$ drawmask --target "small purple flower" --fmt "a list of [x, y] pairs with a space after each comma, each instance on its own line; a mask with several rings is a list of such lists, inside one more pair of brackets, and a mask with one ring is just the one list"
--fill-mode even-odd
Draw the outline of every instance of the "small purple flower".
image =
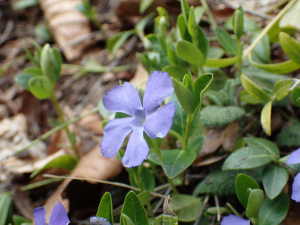
[[128, 168], [140, 165], [147, 157], [149, 150], [149, 148], [143, 136], [143, 130], [151, 138], [161, 138], [167, 135], [171, 127], [175, 111], [175, 104], [171, 102], [160, 108], [161, 104], [173, 91], [172, 82], [168, 74], [165, 72], [154, 71], [150, 75], [143, 98], [143, 106], [137, 91], [130, 83], [125, 82], [123, 85], [114, 87], [104, 96], [103, 101], [104, 107], [108, 110], [114, 112], [121, 112], [133, 116], [130, 117], [115, 119], [108, 122], [104, 129], [104, 135], [100, 146], [103, 156], [108, 158], [114, 156], [119, 150], [126, 136], [131, 132], [132, 132], [131, 136], [129, 140], [125, 154], [122, 160], [124, 166], [128, 167]]
[[[54, 207], [50, 216], [49, 223], [49, 225], [65, 225], [69, 224], [70, 221], [69, 220], [68, 215], [64, 207], [63, 206], [59, 201], [55, 207]], [[33, 214], [35, 221], [35, 225], [47, 225], [46, 222], [45, 215], [46, 217], [46, 212], [44, 207], [38, 207], [40, 208], [36, 208], [33, 210]]]
[[[300, 173], [298, 173], [295, 177], [292, 186], [292, 193], [291, 198], [297, 202], [300, 202]], [[300, 163], [300, 148], [291, 153], [291, 156], [287, 159], [286, 163], [289, 164], [295, 164]]]
[[229, 215], [223, 218], [221, 222], [221, 225], [250, 225], [250, 220], [247, 220], [232, 214], [230, 215]]
[[105, 218], [99, 217], [93, 216], [95, 217], [90, 217], [90, 221], [92, 225], [111, 225], [111, 223], [107, 220]]

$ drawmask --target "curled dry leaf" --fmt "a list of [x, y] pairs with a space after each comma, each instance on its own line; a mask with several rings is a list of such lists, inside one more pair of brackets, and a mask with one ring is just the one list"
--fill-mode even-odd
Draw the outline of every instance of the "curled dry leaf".
[[[119, 160], [114, 157], [110, 158], [106, 158], [102, 155], [100, 150], [97, 145], [92, 151], [80, 159], [80, 160], [70, 175], [70, 176], [75, 177], [88, 178], [92, 179], [105, 180], [111, 179], [120, 173], [122, 169], [122, 164]], [[68, 212], [69, 210], [69, 199], [63, 199], [62, 195], [65, 190], [69, 184], [73, 180], [69, 179], [65, 179], [60, 185], [57, 189], [47, 200], [45, 204], [46, 212], [46, 218], [48, 222], [50, 215], [53, 208], [57, 203], [60, 200]], [[94, 181], [89, 183], [95, 183]]]
[[223, 147], [225, 151], [230, 152], [234, 149], [233, 148], [235, 142], [239, 135], [239, 124], [237, 121], [233, 123], [228, 125], [225, 129], [222, 134], [222, 141], [223, 139], [222, 147]]
[[209, 155], [213, 153], [221, 146], [223, 141], [222, 138], [222, 132], [224, 132], [220, 129], [209, 129], [206, 135], [205, 143], [204, 144], [196, 160], [199, 158]]
[[193, 163], [193, 166], [200, 166], [198, 167], [202, 166], [209, 165], [224, 159], [229, 155], [227, 154], [226, 154], [222, 156], [209, 156], [201, 158], [200, 158]]
[[75, 41], [84, 37], [90, 34], [89, 19], [82, 14], [76, 9], [76, 5], [82, 4], [82, 0], [59, 0], [61, 1], [53, 0], [39, 0], [41, 7], [44, 11], [45, 17], [48, 21], [50, 29], [54, 37], [62, 49], [64, 54], [68, 60], [72, 60], [77, 58], [81, 56], [84, 49], [90, 44], [90, 40], [85, 39], [79, 43], [74, 44], [74, 40]]

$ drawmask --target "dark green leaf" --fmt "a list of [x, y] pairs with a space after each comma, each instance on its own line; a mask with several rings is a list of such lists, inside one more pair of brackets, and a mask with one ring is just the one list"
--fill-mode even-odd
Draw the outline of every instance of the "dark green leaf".
[[180, 221], [185, 222], [189, 222], [194, 221], [196, 220], [203, 203], [202, 202], [200, 198], [197, 198], [193, 196], [180, 194], [181, 195], [177, 195], [173, 196], [169, 204], [170, 208], [177, 214], [179, 222]]
[[200, 122], [206, 126], [220, 126], [228, 124], [240, 118], [245, 114], [244, 110], [238, 107], [234, 106], [220, 107], [222, 106], [206, 106], [205, 108], [201, 110]]
[[9, 222], [11, 216], [12, 210], [12, 197], [10, 193], [7, 192], [0, 195], [0, 225], [7, 225]]
[[234, 152], [227, 158], [223, 164], [222, 170], [229, 170], [246, 169], [250, 169], [262, 166], [267, 164], [270, 162], [275, 161], [277, 157], [265, 150], [251, 147], [244, 147]]
[[[149, 225], [147, 214], [141, 202], [136, 194], [132, 191], [130, 191], [126, 196], [122, 210], [122, 214], [124, 214], [128, 216], [132, 222], [136, 225]], [[121, 225], [125, 225], [124, 220], [123, 222], [122, 216], [120, 222]]]
[[228, 78], [222, 70], [218, 68], [206, 67], [204, 67], [204, 71], [207, 73], [209, 73], [213, 74], [213, 80], [210, 84], [208, 88], [208, 90], [212, 90], [217, 91], [221, 90], [224, 86], [226, 81]]
[[287, 125], [283, 127], [279, 134], [277, 135], [276, 140], [279, 146], [295, 147], [300, 146], [300, 134], [299, 129], [300, 131], [300, 126], [299, 122], [294, 120], [295, 121], [290, 121]]
[[267, 152], [271, 155], [273, 155], [277, 158], [279, 158], [280, 154], [279, 148], [278, 148], [276, 144], [269, 140], [262, 138], [249, 137], [245, 137], [244, 140], [247, 144], [249, 147], [258, 148], [256, 149], [261, 149]]
[[287, 193], [281, 193], [279, 196], [272, 200], [268, 199], [265, 199], [260, 209], [259, 214], [259, 225], [277, 225], [281, 223], [281, 222], [285, 217], [288, 211], [290, 203], [290, 199]]
[[259, 213], [259, 210], [263, 202], [264, 198], [264, 194], [262, 190], [260, 189], [254, 189], [250, 192], [249, 196], [246, 211], [246, 216], [249, 218], [257, 218]]
[[294, 104], [298, 107], [300, 107], [300, 87], [295, 87], [292, 92], [291, 96]]
[[195, 92], [195, 99], [196, 107], [199, 106], [201, 107], [202, 96], [204, 91], [206, 90], [212, 81], [213, 79], [213, 74], [207, 73], [205, 74], [203, 74], [195, 80], [194, 84]]
[[196, 154], [197, 155], [199, 154], [205, 141], [205, 136], [203, 135], [196, 135], [198, 136], [194, 136], [190, 138], [189, 139], [189, 140], [187, 148], [190, 151], [194, 151]]
[[176, 80], [177, 79], [172, 78], [173, 88], [174, 86], [174, 91], [176, 94], [177, 98], [179, 101], [186, 114], [189, 116], [191, 116], [196, 108], [194, 98], [190, 90], [182, 84]]
[[144, 166], [140, 166], [139, 168], [138, 166], [138, 175], [140, 178], [141, 184], [143, 188], [143, 190], [146, 190], [153, 191], [155, 187], [155, 181], [154, 177], [152, 173], [149, 169]]
[[204, 56], [201, 52], [196, 46], [189, 42], [184, 40], [180, 40], [182, 41], [178, 41], [176, 47], [176, 52], [179, 57], [185, 61], [191, 64], [195, 65], [201, 68], [204, 62]]
[[126, 214], [122, 213], [121, 216], [121, 221], [123, 221], [124, 225], [135, 225], [132, 221]]
[[238, 174], [235, 180], [235, 191], [238, 198], [242, 205], [246, 208], [248, 203], [249, 197], [248, 189], [260, 189], [259, 185], [257, 183], [254, 179], [247, 175], [242, 173]]
[[53, 95], [53, 91], [54, 91], [53, 85], [49, 77], [45, 76], [35, 76], [31, 78], [30, 78], [28, 82], [29, 88], [31, 93], [37, 98], [42, 100], [50, 97]]
[[96, 216], [98, 217], [102, 217], [108, 220], [112, 225], [114, 224], [113, 217], [113, 207], [112, 200], [111, 196], [109, 192], [106, 192], [102, 197], [98, 208]]
[[162, 166], [164, 171], [167, 176], [171, 179], [175, 177], [185, 170], [188, 167], [192, 164], [196, 157], [196, 156], [195, 152], [177, 149], [173, 149], [165, 153], [162, 158]]
[[273, 199], [279, 195], [285, 186], [288, 180], [289, 176], [288, 170], [284, 167], [282, 166], [273, 165], [269, 165], [264, 169], [263, 174], [263, 178], [262, 180], [265, 191], [267, 195], [270, 199]]
[[230, 35], [230, 34], [225, 31], [222, 29], [218, 27], [215, 28], [215, 33], [217, 37], [219, 42], [224, 49], [233, 55], [237, 56], [236, 55], [238, 54], [238, 50], [237, 45], [234, 40]]

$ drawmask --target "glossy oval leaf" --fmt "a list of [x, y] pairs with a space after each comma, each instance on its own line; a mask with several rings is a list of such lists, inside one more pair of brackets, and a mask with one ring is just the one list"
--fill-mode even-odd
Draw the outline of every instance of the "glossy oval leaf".
[[280, 43], [284, 51], [289, 58], [299, 64], [300, 64], [300, 43], [296, 40], [287, 34], [283, 32], [280, 32], [279, 37]]
[[271, 134], [271, 119], [272, 105], [272, 101], [269, 101], [263, 108], [261, 112], [261, 123], [262, 127], [266, 134], [270, 136]]
[[291, 60], [280, 63], [272, 64], [264, 64], [258, 63], [254, 61], [253, 60], [250, 53], [249, 58], [249, 60], [251, 64], [265, 71], [272, 73], [280, 74], [284, 74], [292, 72], [300, 68], [300, 64], [297, 63]]
[[174, 86], [174, 91], [176, 94], [177, 98], [185, 112], [188, 116], [191, 116], [193, 113], [196, 107], [195, 108], [195, 103], [193, 95], [189, 89], [181, 83], [176, 80], [177, 79], [172, 78], [173, 88]]
[[244, 147], [234, 152], [226, 158], [225, 162], [223, 163], [222, 170], [229, 170], [246, 169], [250, 169], [262, 166], [267, 164], [275, 160], [276, 160], [276, 156], [275, 156], [264, 150], [256, 148], [250, 147]]
[[265, 199], [260, 209], [259, 214], [259, 224], [257, 225], [276, 225], [280, 224], [285, 217], [288, 211], [290, 203], [290, 199], [287, 193], [282, 193], [274, 199], [273, 200], [267, 199]]
[[188, 73], [188, 69], [186, 67], [171, 65], [167, 65], [169, 66], [166, 66], [162, 69], [163, 71], [168, 73], [171, 77], [173, 77], [182, 81], [184, 76]]
[[231, 57], [229, 58], [223, 58], [219, 59], [207, 58], [204, 64], [204, 66], [211, 67], [215, 67], [220, 68], [229, 66], [233, 64], [237, 61], [237, 57]]
[[52, 96], [54, 90], [53, 85], [49, 77], [45, 76], [35, 76], [31, 78], [30, 78], [28, 82], [29, 88], [31, 93], [37, 98], [41, 100], [44, 99], [46, 99]]
[[235, 57], [238, 53], [238, 50], [236, 42], [234, 40], [229, 33], [218, 27], [215, 28], [215, 33], [217, 37], [219, 42], [224, 49], [233, 55], [235, 55]]
[[96, 216], [98, 217], [102, 217], [109, 221], [112, 224], [114, 224], [113, 217], [113, 207], [112, 200], [111, 196], [109, 192], [106, 192], [102, 197], [99, 205], [98, 208]]
[[252, 81], [252, 80], [247, 77], [246, 75], [242, 74], [241, 77], [241, 81], [242, 85], [247, 92], [254, 97], [262, 100], [266, 101], [270, 100], [270, 98], [266, 92]]
[[249, 218], [257, 218], [259, 213], [259, 210], [262, 204], [264, 199], [264, 195], [263, 190], [259, 189], [255, 189], [250, 192], [247, 205], [246, 212], [246, 216]]
[[273, 199], [279, 195], [285, 186], [288, 180], [289, 176], [288, 170], [285, 167], [276, 165], [269, 165], [264, 169], [263, 174], [262, 181], [264, 188], [265, 191], [267, 195], [270, 199]]
[[[128, 216], [132, 222], [136, 225], [149, 225], [147, 214], [140, 200], [136, 194], [135, 192], [131, 191], [126, 195], [124, 202], [122, 210], [122, 214], [124, 214]], [[125, 225], [124, 219], [123, 220], [121, 216], [120, 224], [122, 225]]]
[[260, 189], [259, 185], [257, 183], [254, 179], [249, 176], [245, 174], [241, 173], [242, 174], [238, 174], [235, 181], [235, 188], [236, 194], [238, 198], [241, 203], [245, 208], [246, 210], [247, 206], [249, 197], [248, 189]]
[[162, 158], [162, 167], [166, 175], [171, 179], [177, 176], [192, 164], [196, 157], [195, 153], [196, 152], [177, 149], [173, 149], [165, 153]]
[[204, 56], [198, 48], [193, 44], [187, 41], [183, 40], [179, 41], [178, 41], [176, 45], [176, 52], [179, 57], [183, 60], [191, 64], [198, 66], [198, 67], [202, 67], [202, 66], [204, 62]]
[[300, 87], [295, 87], [292, 92], [291, 95], [293, 103], [298, 107], [300, 107]]
[[279, 149], [275, 143], [269, 140], [263, 138], [249, 137], [245, 137], [244, 140], [247, 144], [249, 147], [258, 148], [256, 149], [261, 149], [267, 152], [271, 155], [273, 155], [278, 159], [280, 155], [280, 153]]

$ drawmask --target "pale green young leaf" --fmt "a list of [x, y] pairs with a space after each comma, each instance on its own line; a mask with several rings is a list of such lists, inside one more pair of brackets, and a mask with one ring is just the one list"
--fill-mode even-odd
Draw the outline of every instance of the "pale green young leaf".
[[234, 40], [229, 33], [228, 33], [222, 29], [218, 27], [215, 28], [215, 33], [217, 37], [219, 42], [224, 49], [233, 55], [237, 56], [236, 55], [238, 54], [238, 50], [236, 42]]
[[35, 77], [31, 77], [28, 81], [29, 88], [31, 93], [37, 98], [42, 100], [50, 97], [53, 95], [54, 88], [52, 83], [49, 77], [45, 76], [33, 76]]
[[270, 136], [271, 134], [271, 119], [272, 105], [272, 101], [269, 101], [263, 108], [261, 112], [261, 124], [266, 134]]
[[279, 37], [280, 42], [281, 46], [288, 57], [292, 60], [299, 64], [300, 64], [300, 44], [298, 41], [287, 34], [283, 32], [280, 32]]
[[254, 189], [250, 192], [249, 196], [246, 211], [246, 216], [249, 218], [257, 218], [258, 216], [261, 205], [263, 204], [264, 196], [263, 190], [259, 189]]
[[290, 87], [292, 86], [293, 82], [292, 80], [281, 80], [277, 82], [276, 83], [274, 86], [274, 91], [276, 95], [276, 99], [278, 100], [282, 100], [285, 97], [290, 93]]
[[207, 58], [204, 64], [204, 66], [209, 67], [215, 67], [220, 68], [229, 66], [235, 63], [236, 61], [237, 63], [237, 57], [231, 57], [229, 58], [225, 58], [217, 59], [211, 58]]

